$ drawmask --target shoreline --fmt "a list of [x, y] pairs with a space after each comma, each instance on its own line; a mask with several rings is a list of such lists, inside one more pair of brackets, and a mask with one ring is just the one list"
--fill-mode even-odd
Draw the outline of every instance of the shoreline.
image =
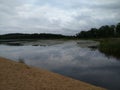
[[0, 57], [0, 90], [107, 90], [101, 87], [98, 87], [84, 82], [77, 80], [64, 76], [45, 70], [29, 66], [25, 64], [16, 62], [11, 60]]

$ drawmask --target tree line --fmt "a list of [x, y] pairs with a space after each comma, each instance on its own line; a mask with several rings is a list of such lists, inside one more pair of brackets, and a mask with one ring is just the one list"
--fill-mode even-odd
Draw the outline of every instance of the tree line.
[[120, 23], [116, 24], [118, 25], [109, 25], [101, 26], [101, 27], [97, 29], [98, 28], [91, 28], [90, 30], [86, 31], [81, 31], [81, 32], [76, 34], [76, 37], [79, 38], [103, 38], [116, 37], [120, 37]]
[[55, 34], [43, 33], [38, 34], [38, 33], [31, 34], [27, 34], [15, 33], [10, 33], [12, 34], [8, 34], [0, 35], [0, 39], [56, 39], [67, 38], [71, 38], [74, 36], [67, 36], [59, 34]]
[[120, 23], [116, 24], [118, 25], [109, 25], [101, 26], [101, 27], [97, 29], [98, 28], [91, 28], [90, 30], [86, 31], [82, 31], [73, 36], [68, 36], [60, 34], [55, 34], [43, 33], [37, 34], [39, 33], [29, 34], [14, 33], [8, 34], [0, 35], [0, 39], [63, 39], [61, 38], [67, 39], [82, 38], [103, 38], [116, 37], [120, 37]]

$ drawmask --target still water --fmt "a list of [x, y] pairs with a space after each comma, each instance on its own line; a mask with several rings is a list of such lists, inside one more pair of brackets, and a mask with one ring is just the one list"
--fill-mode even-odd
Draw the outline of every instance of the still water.
[[[0, 56], [4, 57], [17, 61], [19, 61], [19, 59], [24, 59], [25, 63], [29, 65], [37, 67], [46, 69], [60, 74], [64, 75], [86, 82], [99, 86], [104, 87], [110, 90], [120, 90], [120, 60], [118, 60], [112, 57], [108, 57], [103, 54], [96, 49], [97, 50], [93, 50], [85, 46], [85, 42], [83, 43], [77, 44], [78, 41], [63, 41], [65, 42], [50, 45], [46, 46], [42, 45], [43, 46], [36, 46], [28, 45], [18, 46], [0, 45]], [[88, 42], [87, 44], [89, 44]]]

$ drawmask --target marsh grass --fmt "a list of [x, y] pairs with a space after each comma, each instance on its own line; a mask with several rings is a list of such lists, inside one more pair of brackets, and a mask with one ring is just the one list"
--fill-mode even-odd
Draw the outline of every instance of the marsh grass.
[[109, 55], [113, 56], [117, 58], [120, 58], [120, 39], [118, 38], [116, 39], [105, 39], [100, 41], [99, 50], [104, 53], [108, 56]]
[[18, 61], [20, 63], [21, 63], [25, 64], [25, 60], [23, 58], [19, 58]]
[[23, 58], [19, 58], [18, 61], [18, 62], [23, 64], [27, 66], [25, 67], [29, 69], [31, 68], [26, 64], [24, 59]]

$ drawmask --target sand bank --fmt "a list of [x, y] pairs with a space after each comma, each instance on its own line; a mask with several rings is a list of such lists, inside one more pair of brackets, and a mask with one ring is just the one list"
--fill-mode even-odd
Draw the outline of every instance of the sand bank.
[[89, 84], [76, 80], [54, 73], [50, 72], [49, 71], [40, 69], [33, 67], [28, 66], [24, 64], [15, 62], [4, 58], [0, 58], [0, 90], [105, 90], [105, 89]]

